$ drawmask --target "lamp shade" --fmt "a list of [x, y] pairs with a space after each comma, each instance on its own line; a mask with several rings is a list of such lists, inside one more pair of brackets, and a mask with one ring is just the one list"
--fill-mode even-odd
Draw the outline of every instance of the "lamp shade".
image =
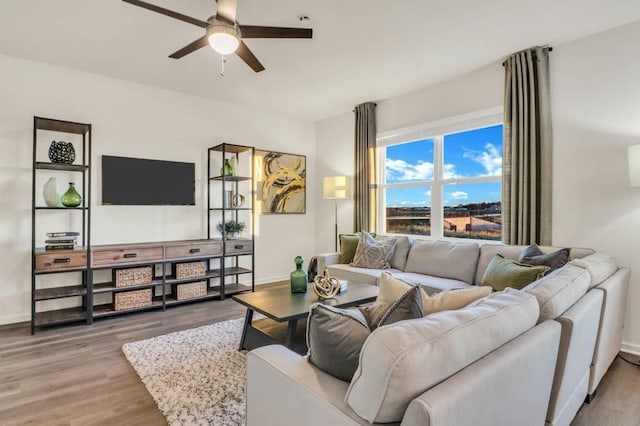
[[323, 198], [328, 199], [345, 199], [350, 197], [350, 191], [349, 178], [345, 176], [334, 176], [330, 177], [324, 177], [323, 182]]
[[629, 179], [629, 183], [631, 187], [640, 187], [640, 144], [628, 146], [628, 159]]

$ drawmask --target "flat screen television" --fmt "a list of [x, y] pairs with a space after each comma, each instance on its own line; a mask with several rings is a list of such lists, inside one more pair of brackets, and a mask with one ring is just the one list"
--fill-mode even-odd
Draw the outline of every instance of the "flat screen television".
[[189, 163], [111, 156], [102, 155], [102, 204], [107, 205], [195, 205], [195, 163]]

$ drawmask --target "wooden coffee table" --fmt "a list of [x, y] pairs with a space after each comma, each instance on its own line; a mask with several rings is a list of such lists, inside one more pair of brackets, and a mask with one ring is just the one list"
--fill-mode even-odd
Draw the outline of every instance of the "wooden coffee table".
[[278, 323], [288, 323], [284, 343], [289, 348], [293, 349], [294, 337], [299, 320], [307, 317], [311, 305], [318, 302], [328, 305], [343, 308], [359, 305], [374, 301], [378, 294], [378, 287], [373, 285], [353, 282], [348, 282], [347, 290], [330, 299], [321, 301], [309, 285], [307, 293], [291, 293], [289, 286], [249, 293], [239, 294], [231, 297], [237, 302], [247, 307], [245, 319], [239, 349], [250, 349], [271, 344], [282, 344], [283, 342], [277, 339], [254, 326], [253, 322], [253, 313], [257, 312]]

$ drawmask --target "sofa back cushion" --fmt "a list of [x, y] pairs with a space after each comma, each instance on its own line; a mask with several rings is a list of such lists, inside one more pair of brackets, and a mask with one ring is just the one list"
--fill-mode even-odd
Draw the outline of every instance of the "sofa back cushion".
[[590, 276], [587, 271], [578, 267], [570, 265], [565, 266], [534, 282], [522, 289], [523, 291], [536, 297], [540, 307], [540, 314], [539, 323], [549, 319], [555, 319], [561, 315], [578, 301], [587, 291], [590, 281]]
[[[474, 283], [479, 285], [491, 260], [498, 254], [502, 255], [506, 259], [518, 260], [520, 255], [528, 246], [514, 245], [490, 244], [485, 244], [480, 247], [480, 253], [475, 274]], [[574, 259], [581, 258], [593, 254], [595, 250], [583, 248], [571, 248], [569, 259]], [[539, 246], [539, 247], [543, 253], [550, 253], [559, 250], [559, 247], [545, 246]]]
[[598, 252], [580, 259], [575, 259], [570, 262], [570, 264], [587, 270], [590, 275], [590, 280], [589, 289], [598, 285], [616, 272], [617, 268], [617, 263], [615, 258], [608, 254]]
[[479, 245], [475, 243], [454, 243], [446, 241], [432, 240], [415, 240], [409, 252], [406, 264], [405, 271], [446, 278], [455, 279], [469, 283], [473, 282], [480, 249]]
[[538, 303], [534, 297], [518, 290], [508, 289], [479, 300], [462, 309], [454, 311], [445, 311], [414, 320], [400, 322], [376, 329], [366, 340], [360, 355], [360, 362], [346, 395], [346, 402], [358, 415], [370, 422], [400, 422], [410, 401], [427, 390], [534, 326], [537, 322], [539, 311]]
[[405, 270], [407, 259], [407, 257], [411, 247], [412, 241], [406, 236], [377, 235], [376, 240], [383, 241], [387, 239], [395, 239], [396, 243], [394, 251], [392, 256], [390, 260], [390, 264], [391, 268], [397, 269], [403, 271]]

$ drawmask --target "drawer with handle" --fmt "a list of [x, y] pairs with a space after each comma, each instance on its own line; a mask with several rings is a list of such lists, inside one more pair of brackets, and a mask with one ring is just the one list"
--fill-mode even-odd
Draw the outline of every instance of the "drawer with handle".
[[158, 261], [162, 261], [164, 256], [164, 249], [161, 245], [156, 247], [134, 248], [128, 249], [124, 248], [116, 249], [99, 249], [92, 251], [92, 266], [102, 266], [116, 264], [138, 263]]
[[210, 256], [216, 256], [222, 254], [222, 246], [220, 242], [209, 242], [205, 243], [199, 243], [175, 245], [167, 245], [166, 250], [166, 258], [169, 260], [174, 259], [203, 257]]
[[52, 270], [77, 269], [88, 266], [87, 265], [86, 251], [65, 251], [58, 253], [48, 253], [50, 252], [36, 254], [35, 259], [35, 268], [36, 272], [44, 272]]
[[251, 253], [253, 248], [253, 244], [252, 240], [230, 240], [226, 241], [225, 250], [225, 254], [234, 254], [247, 253]]

